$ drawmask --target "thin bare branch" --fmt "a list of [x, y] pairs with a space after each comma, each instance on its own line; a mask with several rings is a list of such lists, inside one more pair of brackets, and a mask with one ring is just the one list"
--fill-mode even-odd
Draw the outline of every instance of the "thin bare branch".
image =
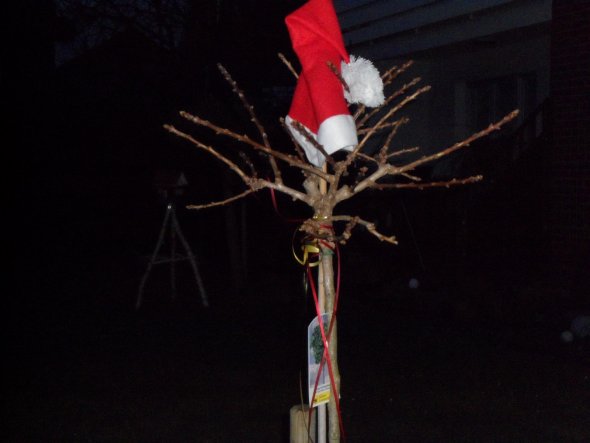
[[251, 180], [251, 186], [255, 189], [268, 188], [276, 190], [290, 196], [295, 200], [301, 201], [311, 206], [313, 205], [313, 199], [306, 194], [296, 190], [281, 183], [274, 182], [267, 180], [258, 178]]
[[431, 161], [437, 160], [454, 152], [460, 149], [467, 147], [472, 143], [477, 140], [488, 135], [493, 132], [498, 130], [507, 123], [511, 121], [518, 116], [519, 112], [518, 110], [514, 110], [497, 122], [491, 124], [485, 129], [473, 134], [467, 138], [443, 150], [431, 155], [426, 156], [400, 167], [395, 173], [399, 173], [414, 169], [416, 167]]
[[413, 101], [417, 98], [422, 94], [429, 91], [432, 88], [429, 86], [424, 86], [405, 98], [401, 101], [397, 105], [393, 107], [382, 117], [379, 120], [365, 135], [357, 147], [357, 150], [360, 150], [368, 140], [372, 137], [379, 127], [389, 120], [393, 115], [409, 103]]
[[484, 179], [482, 175], [477, 175], [462, 179], [453, 179], [446, 181], [442, 181], [419, 183], [409, 183], [387, 184], [376, 184], [372, 187], [380, 190], [393, 189], [416, 189], [421, 190], [433, 188], [447, 188], [479, 182]]
[[369, 169], [367, 166], [362, 166], [357, 169], [358, 172], [356, 178], [355, 176], [355, 181], [353, 186], [356, 186], [366, 175]]
[[258, 174], [252, 161], [244, 152], [240, 151], [239, 154], [240, 157], [249, 168], [250, 170], [250, 177], [255, 178], [257, 178]]
[[338, 79], [341, 83], [343, 87], [346, 92], [350, 93], [350, 89], [348, 85], [337, 68], [331, 61], [327, 61], [327, 66]]
[[322, 173], [321, 169], [313, 167], [313, 166], [294, 156], [277, 151], [267, 147], [251, 139], [246, 135], [240, 135], [228, 129], [220, 127], [209, 121], [193, 115], [185, 111], [180, 111], [180, 115], [184, 118], [198, 125], [206, 127], [218, 134], [224, 135], [242, 143], [249, 145], [253, 148], [264, 152], [276, 158], [285, 162], [291, 166], [296, 167], [310, 173], [318, 175], [327, 180], [329, 179], [329, 174]]
[[365, 227], [367, 231], [376, 237], [381, 241], [384, 241], [391, 244], [395, 245], [399, 244], [395, 236], [387, 236], [377, 231], [375, 224], [362, 219], [356, 216], [340, 215], [338, 216], [334, 216], [330, 219], [334, 222], [345, 221], [350, 223], [351, 222], [355, 225], [361, 225]]
[[360, 130], [364, 126], [366, 122], [379, 112], [382, 109], [387, 106], [395, 99], [400, 96], [404, 94], [412, 87], [421, 81], [421, 77], [416, 77], [410, 82], [405, 84], [399, 89], [387, 97], [382, 105], [381, 105], [365, 115], [357, 122], [357, 126]]
[[402, 166], [396, 166], [388, 164], [384, 164], [380, 165], [375, 172], [351, 189], [344, 186], [337, 191], [336, 200], [340, 201], [348, 199], [354, 195], [368, 188], [374, 188], [378, 180], [388, 175], [398, 175], [410, 171], [419, 166], [446, 156], [460, 149], [468, 146], [475, 141], [493, 132], [498, 130], [507, 123], [514, 119], [518, 114], [518, 110], [514, 110], [496, 123], [493, 123], [485, 129], [476, 133], [457, 143], [435, 154], [424, 156], [419, 159]]
[[[222, 64], [218, 64], [217, 66], [225, 80], [231, 85], [233, 91], [239, 98], [250, 117], [251, 122], [255, 125], [262, 139], [263, 143], [266, 148], [271, 149], [267, 134], [263, 126], [258, 119], [254, 111], [254, 107], [249, 103], [243, 91], [238, 86], [236, 82]], [[268, 158], [272, 168], [275, 179], [278, 183], [282, 181], [282, 177], [274, 156], [269, 156]]]
[[295, 70], [292, 65], [282, 53], [278, 53], [278, 55], [279, 59], [283, 62], [294, 76], [297, 80], [299, 77], [299, 76]]
[[294, 199], [310, 204], [311, 200], [307, 195], [303, 193], [284, 185], [282, 182], [274, 182], [263, 179], [250, 177], [238, 166], [226, 157], [221, 154], [211, 147], [206, 145], [195, 139], [191, 136], [181, 131], [170, 125], [164, 125], [165, 129], [174, 134], [189, 141], [190, 142], [201, 149], [209, 153], [223, 162], [232, 170], [237, 173], [252, 191], [256, 191], [263, 188], [271, 188], [291, 196]]
[[341, 245], [345, 245], [351, 237], [352, 235], [352, 231], [356, 225], [358, 221], [359, 217], [355, 217], [357, 216], [351, 218], [346, 225], [339, 237], [339, 242]]
[[367, 188], [372, 188], [376, 186], [378, 180], [387, 175], [399, 175], [412, 170], [421, 165], [432, 161], [437, 160], [469, 145], [476, 140], [486, 136], [492, 132], [498, 130], [504, 125], [514, 119], [520, 111], [514, 110], [499, 121], [490, 125], [485, 129], [476, 133], [465, 139], [441, 151], [431, 155], [426, 156], [402, 166], [396, 166], [388, 164], [383, 164], [372, 174], [357, 185], [352, 189], [343, 187], [337, 191], [337, 201], [341, 201], [349, 198]]
[[410, 174], [406, 172], [402, 173], [400, 175], [412, 181], [417, 182], [421, 182], [422, 179], [421, 178]]
[[379, 162], [374, 158], [370, 156], [360, 152], [357, 154], [357, 158], [358, 158], [377, 164], [379, 164]]
[[[380, 126], [375, 128], [376, 132], [381, 130], [390, 128], [399, 124], [399, 121], [395, 120], [397, 121], [386, 123]], [[371, 130], [373, 128], [363, 128], [357, 130], [357, 134], [361, 135], [365, 134]], [[406, 119], [405, 123], [409, 121], [409, 119]]]
[[334, 167], [335, 163], [333, 159], [325, 150], [323, 146], [319, 143], [317, 141], [307, 130], [304, 125], [299, 122], [295, 120], [292, 120], [292, 126], [311, 144], [318, 150], [320, 151], [330, 165]]
[[201, 204], [197, 205], [193, 204], [185, 206], [188, 209], [194, 209], [196, 210], [205, 209], [218, 206], [222, 206], [228, 204], [245, 197], [250, 194], [251, 194], [257, 191], [253, 189], [247, 189], [247, 190], [235, 196], [226, 199], [221, 201], [212, 202], [207, 204]]
[[195, 139], [191, 136], [177, 129], [171, 125], [164, 125], [164, 128], [168, 131], [178, 136], [187, 140], [199, 148], [207, 152], [215, 157], [224, 163], [233, 171], [249, 186], [251, 178], [236, 164], [213, 148]]
[[392, 123], [393, 127], [387, 137], [376, 158], [381, 163], [385, 163], [388, 157], [387, 156], [389, 149], [391, 143], [398, 131], [400, 126], [408, 122], [410, 120], [407, 118], [403, 118]]
[[285, 131], [288, 135], [300, 160], [305, 163], [306, 161], [305, 155], [303, 151], [297, 142], [294, 138], [291, 131], [288, 128], [285, 120], [282, 116], [279, 120], [281, 125]]
[[414, 147], [406, 148], [395, 151], [389, 154], [388, 155], [387, 157], [388, 159], [393, 157], [398, 156], [409, 153], [412, 153], [418, 151], [420, 148], [417, 146]]
[[[376, 128], [382, 125], [394, 114], [402, 108], [408, 103], [414, 100], [423, 93], [431, 89], [431, 86], [425, 86], [404, 99], [389, 111], [375, 124], [354, 149], [354, 150], [347, 155], [346, 159], [338, 164], [335, 171], [332, 187], [336, 188], [341, 177], [356, 158], [367, 141], [374, 135]], [[371, 177], [376, 176], [375, 180], [389, 173], [386, 166], [382, 166], [377, 171], [354, 187], [354, 193], [358, 192], [366, 187], [363, 183], [367, 180], [371, 180]], [[339, 201], [351, 197], [346, 195], [351, 190], [347, 188], [342, 188], [337, 191]]]
[[393, 174], [393, 172], [397, 170], [394, 166], [386, 163], [387, 164], [382, 164], [369, 176], [353, 187], [352, 189], [348, 187], [344, 186], [339, 189], [336, 196], [337, 201], [342, 201], [348, 199], [357, 194], [361, 192], [367, 188], [372, 187], [376, 184], [378, 180], [387, 175]]
[[414, 60], [407, 60], [403, 65], [399, 67], [395, 66], [390, 69], [383, 74], [382, 79], [383, 77], [384, 86], [391, 84], [397, 77], [403, 73], [410, 67], [414, 64]]

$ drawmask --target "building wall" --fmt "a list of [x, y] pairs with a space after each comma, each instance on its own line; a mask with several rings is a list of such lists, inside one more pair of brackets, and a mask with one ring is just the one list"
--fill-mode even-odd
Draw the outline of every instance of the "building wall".
[[[476, 44], [455, 45], [409, 56], [416, 62], [398, 82], [399, 86], [416, 76], [422, 77], [422, 84], [429, 84], [433, 89], [404, 111], [412, 120], [400, 133], [396, 143], [406, 146], [420, 145], [424, 152], [436, 151], [470, 135], [500, 116], [498, 112], [475, 119], [476, 108], [487, 105], [473, 103], [473, 85], [484, 84], [505, 78], [516, 85], [522, 79], [531, 79], [530, 98], [514, 97], [514, 103], [508, 105], [504, 111], [519, 107], [522, 112], [521, 121], [549, 96], [549, 77], [550, 37], [547, 29], [540, 28], [533, 31], [529, 30], [500, 37]], [[402, 63], [407, 58], [401, 58], [378, 62], [380, 68]], [[445, 168], [449, 165], [444, 161], [438, 168]]]
[[590, 1], [553, 1], [553, 14], [551, 54], [551, 87], [553, 122], [553, 146], [550, 162], [551, 179], [550, 204], [550, 233], [552, 254], [554, 259], [553, 272], [559, 276], [560, 284], [574, 292], [584, 291], [588, 297], [590, 261], [590, 77]]
[[[483, 128], [492, 121], [517, 106], [522, 112], [519, 121], [476, 146], [436, 163], [432, 172], [434, 180], [480, 173], [487, 177], [481, 186], [471, 188], [465, 199], [449, 197], [445, 204], [455, 209], [458, 222], [456, 241], [448, 250], [465, 251], [466, 263], [490, 263], [496, 275], [510, 275], [506, 282], [516, 279], [532, 284], [543, 278], [547, 263], [553, 262], [548, 246], [547, 225], [547, 187], [549, 181], [545, 172], [546, 157], [550, 147], [547, 137], [550, 126], [545, 113], [534, 119], [526, 119], [545, 103], [551, 93], [551, 1], [539, 0], [453, 2], [421, 1], [422, 7], [406, 11], [415, 19], [420, 11], [430, 23], [414, 30], [391, 31], [391, 35], [361, 42], [347, 47], [352, 54], [364, 55], [375, 60], [380, 68], [412, 59], [416, 64], [399, 81], [400, 85], [416, 76], [423, 77], [423, 83], [432, 85], [433, 90], [405, 110], [411, 121], [396, 139], [399, 147], [420, 145], [424, 152], [437, 151]], [[488, 86], [493, 90], [500, 90], [506, 79], [511, 83], [515, 99], [498, 107], [475, 100], [479, 92]], [[494, 7], [444, 20], [432, 11], [445, 3], [463, 7], [495, 3]], [[534, 137], [528, 137], [526, 147], [522, 148], [516, 136], [528, 132], [530, 121], [540, 121], [539, 126], [532, 125]], [[350, 26], [350, 42], [364, 29]], [[385, 2], [366, 3], [365, 9], [372, 10]], [[368, 33], [372, 23], [367, 23], [365, 27]], [[506, 137], [515, 129], [515, 137]], [[347, 13], [351, 16], [356, 12], [353, 8]], [[399, 23], [407, 18], [399, 15]], [[420, 48], [416, 52], [407, 48]]]
[[[494, 0], [490, 2], [448, 2], [449, 9], [437, 1], [403, 2], [393, 4], [389, 2], [339, 2], [345, 40], [351, 53], [367, 57], [375, 61], [381, 69], [412, 59], [416, 63], [398, 82], [399, 86], [416, 76], [422, 77], [422, 84], [430, 84], [433, 89], [405, 110], [411, 121], [399, 134], [397, 141], [400, 147], [419, 145], [424, 153], [436, 151], [480, 129], [514, 108], [521, 109], [520, 122], [549, 96], [549, 69], [550, 47], [549, 24], [552, 6], [545, 0], [505, 1]], [[512, 95], [498, 110], [474, 117], [491, 106], [476, 95], [479, 88], [497, 87], [511, 81]], [[448, 161], [439, 163], [438, 169], [447, 169], [451, 166]], [[422, 24], [413, 31], [407, 27], [414, 24]], [[390, 16], [378, 15], [379, 11], [392, 13]], [[389, 23], [398, 27], [386, 28]], [[383, 34], [387, 28], [391, 34]]]

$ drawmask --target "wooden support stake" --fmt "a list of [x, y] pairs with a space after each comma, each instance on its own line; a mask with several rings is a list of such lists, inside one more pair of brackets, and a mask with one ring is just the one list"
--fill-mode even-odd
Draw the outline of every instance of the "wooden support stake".
[[316, 439], [314, 435], [316, 424], [316, 411], [312, 411], [311, 418], [311, 423], [307, 424], [307, 422], [309, 415], [309, 409], [308, 405], [295, 405], [290, 410], [290, 443], [315, 443]]
[[[318, 434], [318, 443], [326, 443], [327, 433], [326, 404], [322, 404], [317, 407], [318, 420], [318, 426], [317, 430]], [[325, 311], [326, 302], [324, 282], [324, 270], [320, 260], [320, 264], [318, 268], [318, 279], [317, 283], [320, 312], [322, 315]], [[319, 184], [320, 192], [324, 196], [327, 192], [327, 182], [323, 179], [321, 179]], [[327, 171], [327, 166], [325, 162], [322, 170], [325, 174]]]

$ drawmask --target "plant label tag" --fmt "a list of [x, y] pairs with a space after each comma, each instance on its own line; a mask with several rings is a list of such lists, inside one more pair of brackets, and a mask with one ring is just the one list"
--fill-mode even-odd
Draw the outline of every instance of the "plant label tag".
[[[324, 345], [317, 315], [311, 322], [308, 327], [308, 389], [309, 403], [312, 408], [328, 402], [330, 398], [330, 394], [331, 390], [327, 364], [325, 361], [319, 376], [318, 375], [324, 351]], [[330, 318], [329, 314], [325, 313], [321, 316], [325, 334], [327, 335], [328, 331]]]

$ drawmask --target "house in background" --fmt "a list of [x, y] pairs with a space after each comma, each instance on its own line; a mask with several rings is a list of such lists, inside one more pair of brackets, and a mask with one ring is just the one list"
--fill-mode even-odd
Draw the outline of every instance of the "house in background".
[[550, 250], [555, 260], [552, 272], [563, 277], [566, 288], [578, 294], [586, 305], [590, 302], [590, 179], [590, 2], [585, 0], [561, 1], [554, 0], [552, 12], [551, 41], [551, 129], [552, 145], [548, 159], [547, 176], [550, 184], [548, 192], [550, 215], [548, 219]]
[[[517, 121], [484, 142], [491, 148], [487, 164], [504, 170], [505, 189], [502, 196], [495, 195], [496, 204], [505, 206], [500, 222], [505, 224], [504, 234], [511, 236], [509, 243], [528, 237], [521, 248], [537, 252], [520, 255], [521, 261], [545, 261], [541, 274], [552, 275], [553, 283], [570, 293], [587, 294], [590, 289], [588, 270], [590, 243], [590, 47], [590, 3], [586, 0], [558, 1], [542, 0], [334, 0], [349, 53], [372, 59], [381, 69], [410, 59], [416, 61], [404, 80], [420, 75], [423, 84], [431, 84], [433, 89], [405, 111], [412, 121], [398, 137], [398, 144], [408, 146], [421, 145], [423, 152], [438, 150], [486, 126], [516, 107], [522, 111]], [[431, 176], [445, 178], [460, 175], [462, 158], [454, 157], [434, 167]], [[473, 155], [480, 148], [463, 151], [461, 157]]]
[[[519, 120], [512, 125], [512, 129], [522, 124], [549, 96], [551, 0], [489, 0], [475, 1], [453, 0], [403, 0], [399, 1], [337, 0], [336, 4], [346, 45], [350, 53], [367, 57], [383, 68], [412, 59], [415, 63], [408, 75], [422, 77], [422, 84], [430, 84], [433, 90], [421, 98], [420, 106], [413, 106], [408, 112], [412, 121], [406, 132], [408, 143], [418, 144], [425, 150], [437, 150], [481, 129], [516, 108], [521, 110]], [[543, 130], [540, 126], [534, 129], [538, 135]]]

